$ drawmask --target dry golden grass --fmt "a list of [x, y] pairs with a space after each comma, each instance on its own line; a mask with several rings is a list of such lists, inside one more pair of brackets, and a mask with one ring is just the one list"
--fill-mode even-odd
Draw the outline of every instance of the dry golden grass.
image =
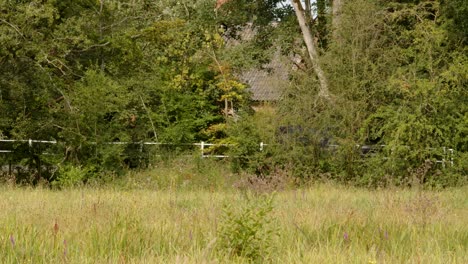
[[[55, 191], [44, 189], [17, 188], [3, 187], [0, 191], [0, 259], [2, 263], [248, 263], [246, 258], [227, 255], [217, 248], [216, 241], [223, 205], [229, 203], [235, 206], [245, 203], [245, 195], [239, 191], [180, 190], [170, 189], [157, 191], [147, 190], [123, 190], [86, 188]], [[318, 185], [307, 189], [291, 190], [274, 194], [274, 208], [272, 214], [279, 235], [271, 238], [273, 248], [263, 262], [280, 263], [468, 263], [468, 188], [462, 188], [433, 192], [394, 189], [373, 191], [325, 185]]]

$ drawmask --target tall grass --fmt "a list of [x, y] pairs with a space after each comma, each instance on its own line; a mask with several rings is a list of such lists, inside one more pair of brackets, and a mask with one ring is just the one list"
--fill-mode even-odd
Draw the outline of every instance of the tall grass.
[[[112, 188], [86, 188], [55, 191], [44, 189], [0, 187], [0, 263], [247, 263], [251, 260], [217, 250], [217, 235], [225, 204], [244, 205], [247, 201], [243, 192], [232, 190], [212, 191], [208, 188], [204, 190], [151, 190], [147, 189], [119, 190]], [[411, 190], [383, 190], [373, 191], [325, 185], [319, 185], [308, 188], [280, 192], [274, 195], [272, 218], [278, 235], [271, 238], [269, 257], [264, 259], [273, 263], [468, 263], [468, 188], [461, 188], [435, 192]]]

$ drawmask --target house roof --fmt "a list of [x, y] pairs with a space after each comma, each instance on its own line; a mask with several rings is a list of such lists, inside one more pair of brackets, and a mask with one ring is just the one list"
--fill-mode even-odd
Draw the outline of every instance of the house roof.
[[[285, 57], [281, 55], [280, 50], [277, 50], [274, 54], [270, 62], [264, 65], [260, 69], [256, 68], [250, 69], [243, 72], [239, 75], [240, 80], [248, 84], [252, 96], [251, 99], [255, 101], [275, 101], [280, 99], [283, 90], [289, 83], [288, 73], [292, 68], [291, 64]], [[252, 24], [247, 24], [242, 30], [237, 33], [239, 37], [238, 39], [230, 38], [226, 38], [226, 46], [234, 46], [240, 44], [240, 42], [252, 40], [256, 33], [256, 29], [252, 27]]]
[[289, 84], [288, 75], [289, 70], [286, 63], [281, 60], [281, 56], [279, 54], [274, 56], [271, 62], [265, 65], [260, 69], [253, 69], [246, 71], [241, 74], [240, 79], [244, 82], [249, 85], [249, 89], [252, 95], [252, 100], [257, 101], [275, 101], [280, 99], [283, 89]]

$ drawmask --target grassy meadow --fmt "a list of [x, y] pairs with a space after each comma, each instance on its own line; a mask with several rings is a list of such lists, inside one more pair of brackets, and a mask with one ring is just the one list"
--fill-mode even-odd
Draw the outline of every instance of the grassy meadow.
[[[251, 262], [264, 263], [468, 263], [468, 188], [462, 188], [437, 191], [404, 190], [400, 189], [368, 190], [321, 184], [305, 188], [285, 190], [266, 195], [258, 195], [234, 188], [166, 188], [154, 189], [148, 188], [80, 187], [57, 191], [46, 188], [21, 188], [9, 186], [0, 187], [0, 263], [247, 263]], [[233, 250], [223, 237], [241, 241], [241, 247]], [[271, 211], [261, 209], [264, 199], [272, 199]], [[238, 221], [252, 216], [259, 221], [245, 224]], [[257, 257], [249, 258], [246, 252], [258, 253]]]

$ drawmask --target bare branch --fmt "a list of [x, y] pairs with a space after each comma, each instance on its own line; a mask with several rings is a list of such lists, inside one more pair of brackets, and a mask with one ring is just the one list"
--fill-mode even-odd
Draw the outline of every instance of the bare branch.
[[8, 25], [16, 31], [19, 35], [25, 39], [25, 38], [24, 34], [20, 31], [18, 27], [13, 24], [12, 24], [7, 21], [3, 19], [0, 19], [0, 22], [2, 22]]
[[157, 142], [158, 140], [158, 139], [154, 123], [152, 119], [149, 111], [141, 95], [139, 95], [140, 99], [142, 103], [143, 107], [147, 113], [147, 115], [150, 121], [151, 127], [152, 125], [153, 133], [154, 137]]
[[110, 44], [109, 40], [108, 42], [102, 44], [98, 44], [92, 45], [81, 50], [75, 50], [79, 52], [84, 52], [97, 47], [102, 47], [106, 46]]

